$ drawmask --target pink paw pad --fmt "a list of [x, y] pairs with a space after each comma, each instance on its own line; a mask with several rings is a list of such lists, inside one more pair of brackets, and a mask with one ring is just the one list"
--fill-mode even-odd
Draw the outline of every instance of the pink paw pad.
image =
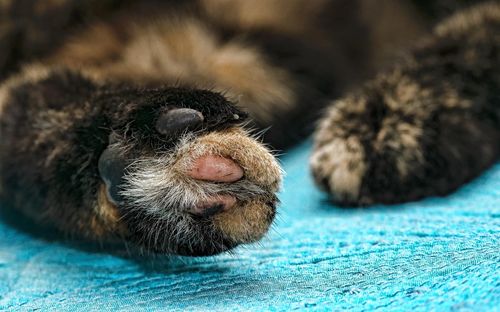
[[240, 180], [243, 176], [244, 173], [242, 168], [232, 160], [224, 157], [212, 155], [204, 155], [195, 160], [192, 168], [188, 171], [188, 175], [193, 179], [217, 182], [234, 182]]

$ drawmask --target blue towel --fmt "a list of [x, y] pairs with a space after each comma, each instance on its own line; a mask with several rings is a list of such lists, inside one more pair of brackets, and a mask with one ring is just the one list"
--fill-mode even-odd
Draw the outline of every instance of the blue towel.
[[2, 212], [0, 220], [0, 310], [113, 311], [119, 309], [127, 311], [206, 310], [218, 311], [259, 310], [279, 311], [298, 310], [458, 310], [469, 311], [500, 310], [500, 164], [447, 198], [433, 198], [397, 206], [379, 206], [361, 209], [346, 209], [333, 206], [313, 185], [308, 172], [307, 161], [310, 145], [309, 141], [282, 158], [287, 175], [280, 198], [282, 203], [275, 225], [266, 238], [257, 244], [238, 248], [234, 253], [205, 258], [167, 257], [130, 258], [123, 250], [103, 250], [90, 244], [63, 240], [23, 222], [18, 215]]

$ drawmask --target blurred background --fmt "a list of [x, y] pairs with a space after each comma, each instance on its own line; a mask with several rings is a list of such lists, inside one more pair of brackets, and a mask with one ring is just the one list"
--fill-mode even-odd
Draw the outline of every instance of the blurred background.
[[[39, 58], [49, 53], [66, 37], [86, 24], [98, 19], [105, 19], [128, 7], [181, 5], [187, 6], [196, 1], [192, 0], [174, 1], [170, 0], [165, 1], [151, 0], [140, 1], [136, 0], [45, 0], [41, 1], [31, 0], [0, 0], [0, 80], [16, 70], [20, 63]], [[437, 20], [460, 8], [478, 1], [468, 0], [379, 0], [375, 1], [365, 0], [326, 0], [332, 2], [338, 9], [340, 17], [350, 11], [365, 10], [376, 12], [360, 22], [372, 28], [374, 24], [388, 31], [404, 30], [407, 41], [411, 41], [417, 35], [421, 26], [428, 29]], [[242, 0], [208, 0], [212, 2], [219, 2], [221, 9], [230, 10], [224, 13], [230, 16], [231, 2], [237, 2]], [[402, 28], [396, 26], [402, 23], [408, 23]], [[350, 29], [342, 29], [348, 34]], [[410, 24], [419, 23], [418, 27]], [[391, 36], [396, 41], [398, 36]], [[379, 21], [371, 21], [374, 17]], [[411, 21], [407, 20], [411, 14]], [[259, 1], [251, 1], [258, 4]]]

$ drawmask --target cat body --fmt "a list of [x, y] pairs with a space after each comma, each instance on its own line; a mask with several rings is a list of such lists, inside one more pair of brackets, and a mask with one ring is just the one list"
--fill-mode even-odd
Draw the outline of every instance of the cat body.
[[[50, 223], [64, 232], [96, 240], [126, 240], [146, 250], [191, 255], [212, 255], [261, 238], [272, 223], [278, 202], [275, 194], [279, 190], [281, 171], [271, 152], [248, 132], [248, 123], [259, 129], [272, 127], [261, 137], [274, 148], [284, 148], [309, 135], [317, 118], [322, 114], [310, 163], [315, 180], [338, 204], [353, 205], [400, 202], [447, 194], [487, 169], [500, 155], [500, 59], [500, 5], [494, 2], [478, 5], [444, 20], [410, 52], [358, 89], [348, 91], [383, 66], [391, 48], [423, 35], [429, 25], [397, 0], [377, 11], [365, 1], [272, 1], [206, 0], [158, 4], [133, 4], [105, 19], [97, 20], [63, 40], [42, 57], [2, 82], [0, 87], [1, 157], [2, 198], [38, 222]], [[378, 12], [398, 17], [406, 32], [376, 22]], [[373, 47], [375, 41], [387, 44]]]

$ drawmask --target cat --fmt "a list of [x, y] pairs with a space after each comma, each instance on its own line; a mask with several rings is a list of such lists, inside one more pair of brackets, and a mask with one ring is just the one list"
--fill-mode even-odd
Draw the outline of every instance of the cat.
[[[283, 173], [272, 151], [287, 148], [309, 135], [319, 115], [310, 164], [315, 181], [337, 204], [349, 206], [397, 203], [448, 194], [496, 162], [500, 154], [500, 4], [491, 2], [475, 5], [441, 21], [429, 34], [426, 29], [429, 23], [417, 18], [409, 3], [388, 0], [377, 6], [367, 1], [244, 0], [201, 0], [181, 2], [129, 1], [74, 29], [71, 35], [49, 40], [44, 52], [21, 59], [22, 67], [6, 66], [0, 86], [0, 164], [2, 200], [40, 223], [50, 224], [65, 233], [92, 240], [130, 242], [145, 251], [195, 256], [213, 255], [260, 239], [272, 224], [279, 201], [277, 197]], [[392, 49], [423, 36], [410, 52], [397, 58], [389, 69], [382, 70]], [[401, 29], [380, 22], [394, 17]], [[3, 36], [4, 42], [13, 43], [15, 36]]]

